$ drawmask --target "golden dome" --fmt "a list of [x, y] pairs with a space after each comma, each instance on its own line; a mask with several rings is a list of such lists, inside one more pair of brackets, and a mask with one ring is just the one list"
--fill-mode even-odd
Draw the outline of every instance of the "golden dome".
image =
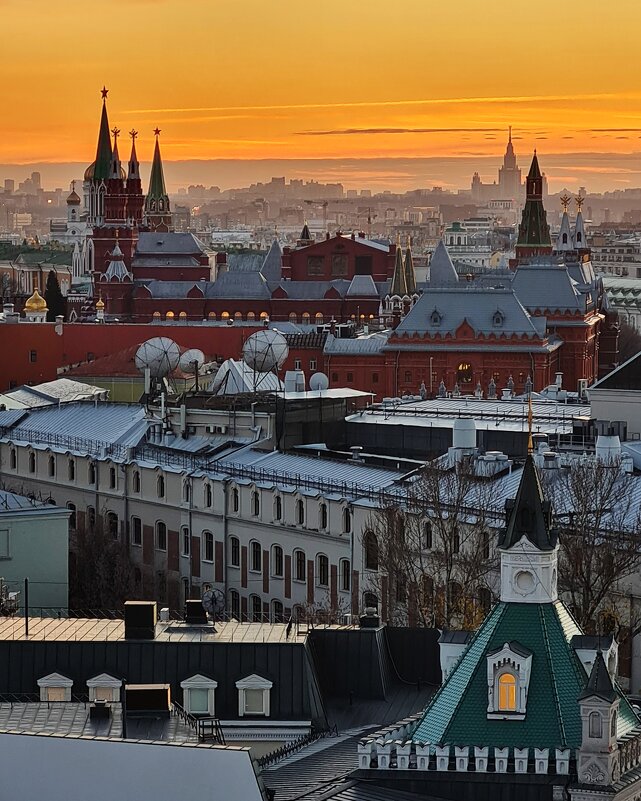
[[96, 308], [99, 309], [103, 309], [105, 308], [105, 304], [101, 297], [96, 303]]
[[31, 311], [38, 312], [47, 311], [48, 309], [46, 301], [39, 293], [37, 287], [33, 293], [31, 297], [26, 301], [25, 306], [25, 311]]

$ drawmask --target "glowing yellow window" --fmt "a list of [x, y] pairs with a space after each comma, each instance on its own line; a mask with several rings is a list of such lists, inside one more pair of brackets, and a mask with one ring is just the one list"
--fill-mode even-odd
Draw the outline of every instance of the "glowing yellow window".
[[500, 711], [516, 711], [516, 680], [514, 676], [508, 673], [500, 675], [498, 683], [499, 685], [499, 700], [498, 707]]

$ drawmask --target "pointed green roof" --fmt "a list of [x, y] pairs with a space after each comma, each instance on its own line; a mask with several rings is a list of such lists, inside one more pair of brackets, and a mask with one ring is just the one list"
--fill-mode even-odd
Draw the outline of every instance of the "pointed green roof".
[[402, 297], [408, 295], [402, 249], [398, 243], [396, 246], [396, 257], [394, 271], [390, 288], [390, 295]]
[[506, 509], [509, 514], [507, 526], [498, 539], [498, 546], [502, 549], [509, 549], [518, 543], [524, 536], [541, 551], [552, 551], [557, 545], [557, 531], [552, 527], [551, 512], [551, 504], [543, 498], [543, 493], [532, 455], [527, 457], [522, 473], [516, 498], [506, 502]]
[[112, 154], [110, 132], [105, 98], [103, 98], [103, 102], [98, 141], [97, 145], [96, 158], [93, 167], [93, 174], [92, 176], [94, 180], [104, 180], [109, 179]]
[[[561, 601], [551, 604], [499, 603], [492, 611], [445, 682], [432, 699], [413, 735], [414, 742], [440, 744], [500, 747], [575, 748], [580, 746], [582, 733], [579, 700], [586, 683], [586, 673], [570, 643], [572, 636], [582, 633]], [[487, 655], [509, 642], [519, 644], [533, 653], [525, 718], [521, 720], [488, 719]], [[620, 738], [638, 725], [638, 721], [626, 698], [617, 687], [616, 694], [621, 700], [617, 734]]]
[[535, 149], [528, 176], [528, 178], [532, 179], [537, 178], [541, 178], [542, 176], [539, 165], [537, 155]]
[[416, 280], [411, 249], [409, 242], [405, 254], [404, 268], [406, 288], [409, 295], [412, 295], [416, 293]]
[[151, 170], [149, 188], [147, 198], [162, 199], [167, 197], [165, 185], [162, 161], [160, 153], [159, 142], [158, 136], [156, 136], [155, 148]]
[[607, 702], [611, 702], [617, 699], [617, 693], [613, 685], [612, 680], [606, 665], [601, 651], [598, 651], [588, 680], [584, 692], [580, 695], [580, 699], [585, 699], [596, 696]]

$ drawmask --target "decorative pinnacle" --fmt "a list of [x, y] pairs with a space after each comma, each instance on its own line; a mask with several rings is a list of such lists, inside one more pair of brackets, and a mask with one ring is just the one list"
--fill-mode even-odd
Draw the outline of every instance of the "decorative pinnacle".
[[134, 140], [137, 138], [138, 134], [138, 132], [132, 128], [133, 129], [129, 132], [129, 136]]
[[583, 197], [579, 195], [575, 197], [575, 202], [577, 206], [577, 211], [581, 211], [582, 206], [585, 201], [585, 197]]
[[114, 138], [114, 142], [116, 141], [120, 133], [120, 129], [119, 129], [116, 127], [114, 127], [111, 132], [113, 134]]
[[564, 194], [559, 199], [564, 212], [567, 212], [569, 205], [571, 201], [571, 197], [569, 195], [565, 194]]
[[101, 96], [104, 102], [105, 101], [106, 101], [108, 93], [109, 90], [103, 85], [103, 87], [101, 91]]
[[72, 180], [71, 185], [71, 191], [74, 192], [75, 190], [75, 185], [76, 181], [74, 180]]
[[161, 131], [161, 129], [159, 129], [158, 127], [154, 129], [154, 134], [157, 138], [160, 135]]

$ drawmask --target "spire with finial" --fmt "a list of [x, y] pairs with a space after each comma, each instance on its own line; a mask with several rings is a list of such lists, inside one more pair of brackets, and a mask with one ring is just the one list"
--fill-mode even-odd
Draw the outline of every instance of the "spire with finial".
[[109, 179], [112, 153], [110, 132], [107, 111], [106, 102], [108, 91], [104, 86], [101, 92], [102, 102], [102, 106], [98, 140], [95, 161], [85, 172], [85, 179], [88, 180], [100, 181]]
[[170, 204], [165, 185], [164, 175], [159, 143], [160, 128], [156, 127], [154, 131], [155, 145], [150, 177], [149, 189], [145, 202], [145, 219], [150, 229], [160, 231], [168, 231], [171, 226]]
[[396, 250], [396, 256], [394, 270], [389, 294], [392, 296], [404, 297], [408, 295], [402, 249], [400, 242], [400, 233], [397, 237]]
[[575, 224], [574, 242], [576, 250], [588, 250], [588, 246], [582, 212], [582, 208], [585, 198], [580, 195], [574, 198], [577, 208], [577, 214]]
[[118, 139], [120, 132], [120, 128], [114, 127], [111, 132], [113, 136], [113, 142], [112, 155], [110, 167], [110, 178], [115, 179], [121, 179], [121, 166], [118, 149]]
[[560, 202], [563, 210], [560, 229], [556, 245], [556, 250], [561, 252], [564, 251], [570, 251], [574, 249], [574, 244], [568, 214], [568, 207], [571, 201], [571, 197], [565, 192], [560, 198]]
[[534, 450], [533, 439], [533, 421], [532, 398], [531, 391], [528, 395], [528, 413], [527, 417], [528, 423], [528, 454], [532, 455]]
[[136, 151], [135, 143], [138, 133], [134, 128], [129, 133], [132, 142], [130, 158], [128, 164], [128, 174], [127, 176], [129, 180], [134, 179], [139, 179], [140, 177], [139, 164]]
[[411, 249], [411, 237], [408, 236], [407, 242], [407, 246], [405, 254], [404, 268], [406, 289], [409, 296], [415, 295], [417, 290], [416, 278]]
[[526, 182], [526, 200], [519, 229], [516, 250], [517, 260], [551, 253], [552, 249], [549, 227], [545, 210], [543, 204], [543, 178], [539, 166], [537, 155], [535, 150]]

